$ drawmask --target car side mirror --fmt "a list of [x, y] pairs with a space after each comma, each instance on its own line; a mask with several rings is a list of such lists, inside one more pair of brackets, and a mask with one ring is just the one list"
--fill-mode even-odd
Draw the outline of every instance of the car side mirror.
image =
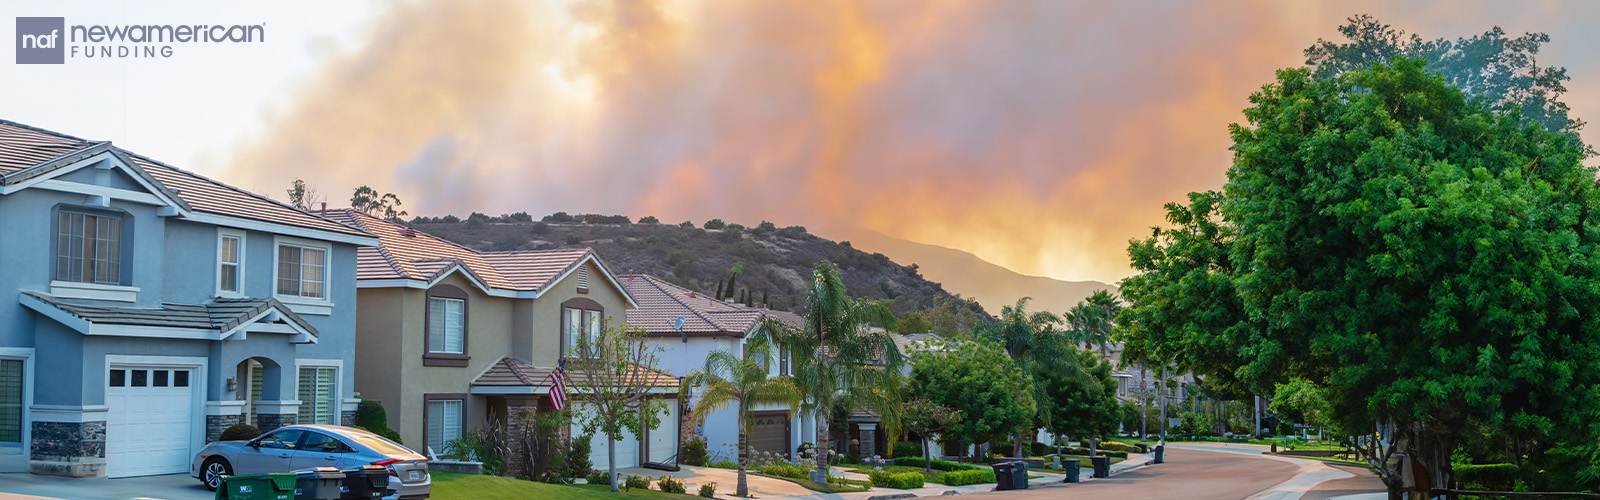
[[247, 442], [247, 446], [254, 448], [258, 448], [262, 445], [261, 444], [259, 440], [253, 440]]

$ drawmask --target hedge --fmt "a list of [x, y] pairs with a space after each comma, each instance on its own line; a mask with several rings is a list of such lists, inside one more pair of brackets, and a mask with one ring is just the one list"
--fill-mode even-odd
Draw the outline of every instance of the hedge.
[[972, 470], [966, 470], [947, 472], [942, 475], [941, 480], [946, 486], [957, 486], [986, 483], [997, 483], [995, 474], [992, 469], [974, 469]]
[[[931, 460], [931, 469], [942, 471], [953, 471], [976, 470], [978, 467], [968, 464], [953, 462], [942, 460]], [[925, 467], [925, 460], [920, 457], [902, 457], [893, 459], [893, 463], [897, 465], [920, 467]]]
[[1128, 453], [1144, 453], [1138, 446], [1112, 441], [1108, 441], [1099, 443], [1099, 450], [1114, 451]]
[[780, 463], [772, 463], [761, 466], [758, 471], [766, 475], [796, 479], [806, 479], [807, 475], [805, 471], [796, 466]]
[[925, 482], [925, 477], [919, 472], [909, 472], [893, 473], [874, 471], [868, 474], [873, 486], [900, 489], [912, 489], [924, 487]]

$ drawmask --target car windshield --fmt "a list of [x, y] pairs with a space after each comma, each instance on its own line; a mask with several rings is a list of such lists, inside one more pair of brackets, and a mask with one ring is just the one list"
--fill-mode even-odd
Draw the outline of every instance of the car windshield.
[[379, 453], [386, 455], [412, 455], [414, 452], [397, 443], [382, 437], [370, 434], [360, 434], [352, 433], [346, 435], [361, 444]]

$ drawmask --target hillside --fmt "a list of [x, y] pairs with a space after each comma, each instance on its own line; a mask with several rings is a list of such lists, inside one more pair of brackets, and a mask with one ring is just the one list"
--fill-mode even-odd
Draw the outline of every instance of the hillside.
[[[898, 314], [929, 307], [937, 298], [954, 296], [939, 283], [923, 278], [917, 265], [902, 266], [883, 255], [853, 249], [849, 242], [835, 242], [809, 234], [801, 227], [776, 228], [769, 224], [747, 229], [735, 224], [719, 230], [664, 224], [583, 223], [575, 222], [535, 222], [526, 217], [487, 217], [476, 215], [464, 221], [420, 218], [410, 224], [417, 229], [483, 251], [577, 247], [593, 247], [615, 274], [624, 275], [630, 272], [650, 274], [711, 296], [728, 280], [735, 263], [742, 263], [743, 270], [736, 280], [738, 298], [750, 293], [749, 303], [767, 303], [773, 309], [799, 312], [805, 300], [812, 266], [820, 260], [829, 259], [839, 266], [851, 296], [890, 300], [890, 308]], [[979, 314], [988, 314], [975, 304]]]
[[1065, 311], [1097, 290], [1116, 290], [1115, 286], [1096, 281], [1066, 281], [1045, 277], [1024, 275], [984, 260], [970, 253], [943, 247], [912, 242], [891, 237], [875, 232], [862, 230], [850, 233], [849, 237], [855, 246], [864, 250], [883, 253], [900, 262], [913, 262], [919, 264], [922, 272], [928, 279], [940, 282], [949, 289], [976, 300], [990, 311], [999, 311], [1002, 306], [1013, 304], [1021, 297], [1032, 297], [1029, 310], [1043, 310], [1060, 313]]

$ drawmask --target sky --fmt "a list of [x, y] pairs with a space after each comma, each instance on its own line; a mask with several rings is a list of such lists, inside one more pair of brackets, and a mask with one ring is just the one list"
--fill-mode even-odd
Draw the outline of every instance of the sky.
[[[339, 207], [358, 184], [399, 195], [412, 215], [591, 212], [681, 220], [802, 225], [825, 237], [869, 229], [892, 237], [961, 250], [1023, 274], [1112, 283], [1129, 274], [1126, 244], [1161, 223], [1162, 206], [1195, 191], [1221, 188], [1230, 159], [1227, 125], [1240, 121], [1250, 93], [1271, 81], [1275, 70], [1304, 64], [1303, 50], [1355, 14], [1365, 13], [1424, 38], [1471, 36], [1500, 25], [1509, 33], [1548, 32], [1540, 64], [1565, 66], [1572, 78], [1566, 99], [1579, 119], [1600, 116], [1600, 33], [1592, 29], [1600, 4], [1584, 2], [966, 1], [701, 0], [368, 2], [73, 1], [38, 3], [2, 0], [14, 16], [65, 16], [68, 24], [264, 24], [265, 40], [250, 43], [176, 44], [171, 58], [70, 59], [63, 66], [0, 64], [0, 118], [105, 141], [279, 200], [292, 179], [303, 179]], [[15, 25], [0, 21], [0, 38], [15, 39]]]

